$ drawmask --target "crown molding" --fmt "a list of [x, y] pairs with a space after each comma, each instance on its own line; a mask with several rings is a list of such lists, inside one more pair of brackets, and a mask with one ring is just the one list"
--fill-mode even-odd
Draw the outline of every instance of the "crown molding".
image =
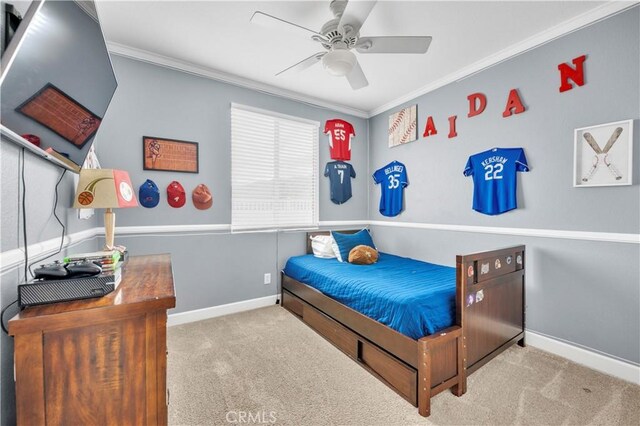
[[636, 6], [640, 2], [610, 1], [602, 5], [537, 34], [472, 64], [407, 94], [386, 103], [368, 112], [370, 118], [408, 102], [413, 101], [417, 98], [444, 86], [462, 80], [503, 62], [561, 37]]
[[259, 82], [181, 60], [114, 42], [107, 42], [107, 47], [110, 53], [124, 57], [206, 78], [253, 90], [270, 95], [281, 97], [317, 107], [343, 113], [362, 118], [369, 118], [369, 114], [365, 111], [343, 105], [333, 103], [313, 97]]
[[185, 61], [115, 42], [107, 42], [108, 50], [113, 54], [167, 68], [257, 91], [263, 93], [362, 118], [368, 119], [449, 84], [462, 80], [521, 54], [597, 22], [637, 6], [640, 2], [636, 1], [610, 1], [604, 4], [535, 35], [524, 40], [420, 88], [368, 111], [330, 102], [320, 99], [227, 73], [211, 68], [198, 65]]

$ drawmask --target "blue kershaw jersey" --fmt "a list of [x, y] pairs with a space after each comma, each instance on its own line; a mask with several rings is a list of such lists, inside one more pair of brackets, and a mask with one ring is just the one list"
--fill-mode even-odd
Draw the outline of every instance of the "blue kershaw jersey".
[[517, 198], [516, 194], [517, 180], [517, 172], [527, 172], [529, 169], [523, 148], [494, 148], [487, 151], [470, 156], [463, 172], [465, 176], [473, 176], [474, 187], [473, 210], [489, 215], [496, 215], [517, 208]]
[[328, 176], [330, 180], [330, 196], [332, 201], [336, 204], [342, 204], [349, 200], [352, 196], [351, 179], [356, 177], [355, 171], [351, 164], [340, 161], [334, 161], [326, 164], [324, 175], [326, 177]]
[[379, 208], [380, 213], [385, 216], [392, 217], [397, 215], [403, 210], [403, 190], [408, 184], [406, 168], [403, 164], [397, 161], [394, 161], [383, 167], [377, 170], [373, 175], [374, 182], [377, 184], [382, 184], [381, 189], [381, 196]]

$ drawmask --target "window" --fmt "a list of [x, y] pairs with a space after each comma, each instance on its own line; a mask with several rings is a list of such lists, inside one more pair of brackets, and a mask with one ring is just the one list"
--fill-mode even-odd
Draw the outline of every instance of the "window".
[[318, 227], [318, 145], [319, 123], [312, 121], [237, 104], [231, 105], [232, 197], [232, 231]]

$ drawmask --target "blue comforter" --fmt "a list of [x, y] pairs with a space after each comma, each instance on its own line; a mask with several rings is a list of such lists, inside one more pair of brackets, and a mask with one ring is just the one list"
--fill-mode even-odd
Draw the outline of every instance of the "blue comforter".
[[357, 311], [413, 339], [418, 339], [451, 326], [455, 323], [455, 268], [442, 266], [384, 253], [380, 253], [379, 261], [372, 265], [357, 265], [339, 262], [335, 259], [327, 259], [317, 258], [312, 255], [295, 256], [289, 259], [284, 270], [285, 274], [294, 279], [315, 288], [324, 294]]

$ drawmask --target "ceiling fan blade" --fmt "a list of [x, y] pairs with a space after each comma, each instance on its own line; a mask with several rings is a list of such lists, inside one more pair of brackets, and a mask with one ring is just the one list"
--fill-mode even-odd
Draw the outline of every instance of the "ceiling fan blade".
[[357, 90], [369, 85], [368, 81], [358, 61], [350, 73], [346, 75], [346, 77], [353, 90]]
[[[350, 31], [353, 35], [358, 32], [371, 12], [377, 1], [353, 1], [348, 2], [338, 25], [338, 30], [343, 34]], [[351, 27], [347, 29], [343, 28], [346, 26]]]
[[277, 73], [276, 76], [284, 73], [288, 71], [295, 71], [299, 72], [304, 70], [319, 62], [322, 58], [327, 52], [319, 52], [287, 68]]
[[384, 37], [368, 37], [360, 38], [356, 46], [356, 50], [360, 53], [368, 54], [369, 53], [386, 53], [421, 54], [426, 53], [432, 40], [431, 36], [386, 36]]
[[262, 12], [257, 11], [251, 16], [250, 22], [256, 24], [281, 31], [287, 31], [291, 33], [295, 33], [302, 37], [309, 38], [319, 37], [323, 39], [325, 38], [317, 32], [301, 26]]

